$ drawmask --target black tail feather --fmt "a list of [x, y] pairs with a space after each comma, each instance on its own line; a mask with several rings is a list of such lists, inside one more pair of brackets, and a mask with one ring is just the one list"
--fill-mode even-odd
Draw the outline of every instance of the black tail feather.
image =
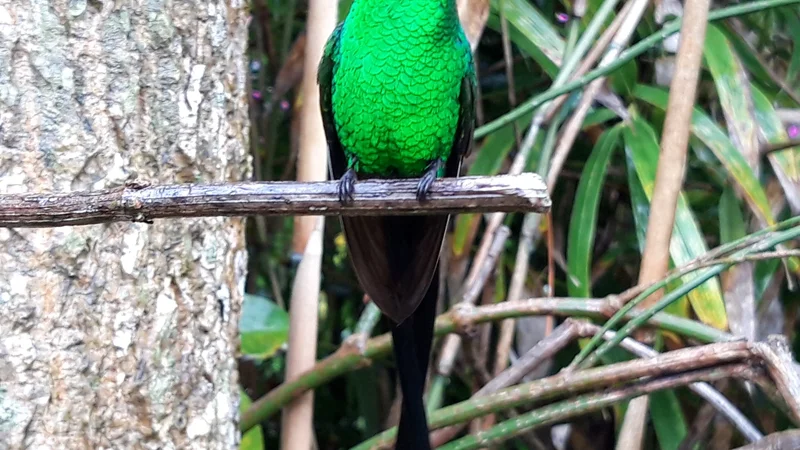
[[417, 310], [407, 319], [392, 330], [394, 352], [403, 395], [401, 415], [395, 447], [398, 450], [430, 450], [429, 432], [423, 397], [433, 335], [433, 329], [438, 292], [438, 273], [433, 280]]

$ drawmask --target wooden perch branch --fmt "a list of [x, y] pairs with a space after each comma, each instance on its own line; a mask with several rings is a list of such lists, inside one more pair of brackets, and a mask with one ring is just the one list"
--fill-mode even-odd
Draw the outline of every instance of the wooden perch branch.
[[435, 182], [426, 201], [420, 203], [416, 198], [417, 179], [373, 179], [356, 182], [354, 201], [343, 207], [338, 200], [337, 181], [315, 182], [246, 182], [208, 185], [188, 184], [154, 186], [132, 183], [116, 189], [93, 192], [16, 194], [0, 195], [0, 227], [53, 227], [127, 221], [148, 222], [154, 219], [193, 217], [267, 215], [374, 215], [446, 214], [461, 212], [547, 212], [551, 204], [544, 181], [535, 173], [487, 177], [444, 178]]

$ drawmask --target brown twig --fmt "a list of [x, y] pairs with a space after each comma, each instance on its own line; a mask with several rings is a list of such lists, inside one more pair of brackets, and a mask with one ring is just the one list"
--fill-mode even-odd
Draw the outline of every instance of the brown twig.
[[754, 352], [763, 359], [767, 366], [769, 374], [788, 407], [790, 416], [794, 423], [800, 424], [800, 375], [793, 359], [791, 348], [785, 336], [777, 335], [770, 335], [766, 343], [760, 342], [754, 344]]
[[497, 444], [521, 433], [546, 425], [560, 422], [572, 417], [599, 410], [628, 399], [658, 391], [670, 389], [701, 381], [714, 381], [731, 378], [748, 379], [754, 378], [758, 370], [746, 364], [730, 364], [719, 366], [637, 381], [618, 387], [580, 396], [542, 407], [524, 415], [500, 424], [494, 428], [474, 435], [467, 436], [443, 448], [464, 450], [482, 448], [486, 445]]
[[[568, 318], [563, 324], [558, 326], [551, 334], [540, 341], [524, 355], [513, 365], [497, 375], [476, 392], [473, 396], [487, 395], [510, 386], [516, 383], [547, 359], [551, 357], [570, 343], [578, 336], [579, 327], [577, 321]], [[463, 429], [464, 424], [459, 424], [437, 430], [431, 434], [430, 440], [434, 446], [438, 446], [449, 441]]]
[[[544, 315], [608, 318], [615, 312], [606, 300], [592, 299], [551, 298], [545, 299], [534, 298], [522, 300], [512, 303], [504, 302], [486, 306], [459, 305], [437, 318], [434, 333], [438, 336], [454, 332], [469, 333], [475, 325], [512, 317]], [[362, 349], [358, 350], [349, 345], [340, 347], [336, 352], [320, 361], [311, 369], [306, 372], [294, 382], [284, 383], [256, 401], [242, 417], [240, 428], [246, 430], [262, 420], [276, 413], [286, 401], [297, 396], [355, 368], [369, 365], [373, 359], [387, 355], [391, 350], [391, 336], [387, 333], [368, 340]], [[692, 328], [691, 333], [703, 333], [703, 342], [732, 340], [730, 335], [701, 324], [662, 313], [658, 313], [649, 320], [651, 324], [678, 332]], [[631, 318], [640, 313], [636, 310], [632, 310], [627, 317]]]
[[800, 147], [800, 139], [795, 139], [784, 142], [772, 144], [764, 144], [760, 149], [762, 154], [768, 154], [789, 149], [796, 147]]
[[[724, 416], [750, 441], [756, 441], [763, 437], [751, 422], [732, 404], [719, 392], [710, 385], [706, 383], [694, 383], [689, 386], [689, 388], [707, 401], [713, 408]], [[628, 352], [641, 358], [651, 358], [660, 354], [651, 348], [631, 338], [625, 338], [619, 345]], [[584, 321], [580, 321], [580, 337], [587, 337], [592, 336], [600, 332], [601, 328], [597, 325]], [[606, 341], [614, 338], [615, 332], [607, 331], [603, 337]]]
[[356, 215], [417, 214], [500, 211], [548, 211], [551, 202], [540, 176], [528, 173], [512, 176], [446, 178], [435, 181], [427, 201], [421, 202], [416, 199], [417, 180], [374, 179], [356, 182], [353, 202], [343, 206], [338, 199], [337, 181], [313, 182], [249, 182], [218, 184], [186, 184], [155, 186], [133, 183], [115, 189], [90, 192], [17, 194], [0, 195], [0, 227], [53, 227], [127, 221], [144, 222], [164, 218], [258, 215]]
[[[474, 396], [488, 395], [510, 386], [518, 382], [546, 359], [550, 358], [567, 345], [578, 338], [593, 336], [600, 331], [600, 327], [587, 321], [568, 318], [547, 337], [538, 343], [514, 364], [477, 391]], [[730, 420], [748, 440], [753, 441], [760, 439], [762, 435], [743, 414], [739, 411], [723, 396], [706, 383], [696, 383], [688, 386], [706, 400], [714, 408]], [[656, 351], [630, 338], [625, 338], [620, 346], [629, 352], [641, 358], [651, 358], [660, 354]], [[439, 430], [432, 433], [431, 440], [437, 446], [447, 442], [457, 435], [464, 425], [453, 425]], [[603, 338], [610, 339], [614, 336], [614, 332], [607, 332]]]
[[[648, 382], [708, 369], [725, 371], [731, 367], [737, 367], [737, 374], [744, 375], [740, 370], [746, 370], [746, 378], [756, 378], [749, 375], [758, 373], [757, 367], [761, 360], [752, 343], [738, 341], [712, 344], [691, 348], [686, 348], [643, 359], [629, 361], [573, 372], [561, 372], [552, 376], [506, 388], [489, 395], [476, 397], [441, 409], [431, 415], [431, 430], [463, 422], [473, 418], [515, 407], [540, 402], [548, 402], [558, 398], [572, 397], [576, 394], [600, 391], [601, 397], [610, 388], [623, 383]], [[383, 448], [391, 442], [396, 428], [384, 432], [357, 447], [358, 449]], [[728, 373], [715, 379], [739, 375]], [[693, 379], [684, 384], [689, 384], [701, 380]], [[582, 411], [573, 411], [568, 417]]]
[[499, 257], [506, 241], [511, 233], [510, 229], [506, 226], [501, 226], [495, 235], [495, 239], [490, 248], [487, 257], [492, 264], [483, 264], [479, 266], [475, 280], [471, 283], [466, 285], [461, 301], [465, 303], [474, 304], [491, 274], [493, 272], [494, 264]]

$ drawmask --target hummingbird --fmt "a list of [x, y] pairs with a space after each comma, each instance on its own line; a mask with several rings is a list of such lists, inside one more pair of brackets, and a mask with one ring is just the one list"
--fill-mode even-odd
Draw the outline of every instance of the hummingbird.
[[[352, 201], [357, 179], [382, 178], [417, 178], [416, 199], [425, 202], [436, 178], [459, 176], [462, 160], [471, 151], [475, 121], [476, 73], [470, 46], [460, 23], [455, 0], [355, 0], [347, 16], [334, 30], [326, 42], [317, 75], [322, 119], [328, 147], [330, 177], [338, 181], [338, 197], [343, 204]], [[395, 449], [431, 449], [423, 397], [432, 344], [439, 286], [438, 263], [450, 215], [340, 216], [352, 265], [361, 287], [391, 321], [393, 348], [402, 395], [402, 406]]]

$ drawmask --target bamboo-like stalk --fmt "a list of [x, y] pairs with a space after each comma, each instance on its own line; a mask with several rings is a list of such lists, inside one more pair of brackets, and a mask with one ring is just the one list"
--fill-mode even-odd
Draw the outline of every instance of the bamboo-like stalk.
[[[318, 306], [323, 248], [322, 239], [325, 221], [325, 216], [303, 216], [294, 218], [293, 250], [303, 255], [294, 283], [289, 313], [290, 322], [286, 368], [286, 379], [290, 380], [314, 366], [316, 358], [318, 319]], [[338, 0], [310, 0], [309, 4], [302, 90], [303, 102], [300, 126], [300, 145], [298, 157], [297, 181], [322, 181], [327, 179], [327, 145], [319, 105], [319, 88], [317, 84], [317, 69], [325, 43], [336, 25], [338, 6]], [[284, 410], [281, 434], [281, 448], [291, 450], [309, 450], [314, 442], [313, 431], [313, 394], [308, 392], [288, 405]]]
[[[675, 73], [671, 83], [669, 98], [662, 135], [660, 151], [651, 206], [651, 211], [658, 211], [658, 220], [650, 220], [647, 226], [644, 250], [640, 267], [639, 284], [649, 284], [664, 277], [667, 271], [670, 258], [669, 247], [672, 234], [678, 197], [682, 188], [692, 115], [701, 65], [710, 5], [710, 0], [697, 0], [686, 3], [680, 32], [681, 38], [677, 56]], [[616, 446], [620, 450], [634, 450], [642, 447], [648, 407], [648, 397], [640, 397], [630, 402]], [[661, 290], [643, 302], [644, 308], [653, 305], [661, 295]]]
[[[313, 366], [316, 360], [316, 348], [318, 323], [317, 306], [320, 286], [322, 251], [323, 217], [317, 217], [317, 226], [311, 234], [296, 273], [290, 303], [288, 347], [285, 379], [291, 380], [296, 378]], [[313, 440], [313, 391], [308, 391], [286, 405], [283, 414], [281, 437], [281, 449], [310, 450]]]
[[457, 0], [457, 7], [460, 20], [466, 36], [473, 52], [477, 49], [479, 42], [489, 16], [489, 0]]
[[[323, 127], [319, 104], [319, 87], [317, 83], [317, 70], [325, 43], [335, 27], [338, 14], [338, 0], [309, 0], [303, 80], [301, 87], [303, 100], [301, 114], [299, 151], [297, 169], [297, 181], [322, 181], [327, 179], [327, 143]], [[294, 226], [293, 247], [295, 252], [301, 253], [305, 248], [310, 235], [316, 226], [318, 220], [312, 217], [295, 217]]]

